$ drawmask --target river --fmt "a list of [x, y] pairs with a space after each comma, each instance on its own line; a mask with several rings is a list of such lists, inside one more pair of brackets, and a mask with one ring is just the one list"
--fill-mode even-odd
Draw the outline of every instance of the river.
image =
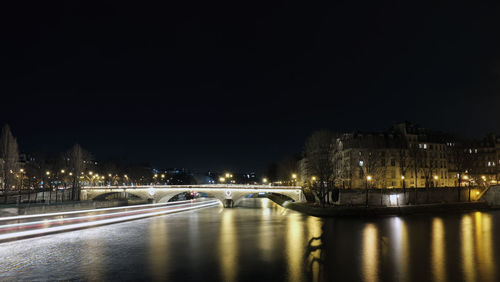
[[245, 199], [240, 207], [229, 209], [216, 207], [138, 220], [5, 243], [0, 244], [0, 277], [2, 281], [36, 280], [135, 281], [139, 280], [174, 281], [397, 281], [498, 281], [500, 277], [499, 263], [500, 245], [500, 212], [476, 212], [459, 214], [419, 215], [400, 217], [356, 218], [337, 218], [323, 219], [307, 216], [281, 207], [266, 199]]

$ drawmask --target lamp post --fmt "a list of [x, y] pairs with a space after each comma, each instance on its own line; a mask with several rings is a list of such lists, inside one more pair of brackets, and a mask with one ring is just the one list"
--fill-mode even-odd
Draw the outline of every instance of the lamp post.
[[435, 183], [435, 187], [438, 187], [438, 180], [439, 178], [436, 174], [434, 177]]
[[19, 190], [20, 192], [22, 188], [23, 190], [23, 182], [25, 171], [25, 170], [21, 168], [20, 171], [19, 169], [21, 179], [20, 184]]
[[44, 182], [44, 184], [42, 192], [42, 198], [45, 203], [45, 188], [47, 185], [49, 181], [48, 181], [50, 177], [50, 171], [46, 171], [46, 180], [48, 180]]
[[369, 187], [368, 183], [371, 182], [372, 178], [371, 174], [370, 176], [369, 174], [366, 178], [366, 186], [365, 190], [366, 194], [365, 197], [366, 195], [366, 202], [365, 204], [367, 208], [368, 205], [368, 185]]
[[297, 175], [298, 174], [294, 173], [290, 176], [292, 176], [292, 185], [295, 185], [296, 183]]

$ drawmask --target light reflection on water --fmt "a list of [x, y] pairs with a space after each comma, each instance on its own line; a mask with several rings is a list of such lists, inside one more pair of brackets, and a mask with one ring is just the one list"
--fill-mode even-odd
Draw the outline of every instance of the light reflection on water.
[[393, 247], [394, 253], [394, 257], [393, 262], [398, 272], [394, 274], [399, 278], [398, 280], [402, 281], [407, 280], [404, 278], [408, 277], [409, 257], [408, 258], [409, 249], [408, 234], [407, 227], [405, 221], [398, 217], [392, 218], [394, 242]]
[[220, 237], [220, 243], [219, 247], [220, 251], [221, 268], [222, 276], [224, 281], [231, 282], [236, 281], [238, 269], [237, 253], [238, 249], [238, 245], [236, 233], [234, 229], [234, 224], [233, 213], [232, 209], [222, 213], [222, 217]]
[[476, 281], [475, 256], [474, 242], [473, 233], [472, 217], [469, 215], [463, 215], [461, 222], [461, 232], [462, 250], [461, 248], [462, 254], [462, 270], [464, 274], [465, 281], [470, 282]]
[[153, 280], [158, 281], [165, 280], [165, 273], [168, 273], [169, 257], [168, 240], [165, 239], [169, 236], [167, 231], [168, 225], [166, 221], [154, 221], [150, 224], [151, 228], [149, 243], [150, 247], [149, 264]]
[[441, 218], [433, 218], [432, 223], [432, 241], [431, 250], [432, 256], [431, 263], [432, 271], [434, 275], [434, 281], [439, 282], [446, 281], [445, 270], [446, 261], [445, 252], [445, 233], [443, 225], [443, 222]]
[[374, 224], [370, 223], [365, 225], [363, 231], [362, 250], [361, 254], [362, 260], [362, 264], [363, 280], [370, 282], [374, 282], [378, 281], [379, 274], [378, 276], [379, 267], [378, 269], [379, 259], [379, 251], [378, 232], [377, 228]]
[[302, 216], [298, 214], [292, 213], [287, 216], [286, 241], [286, 254], [288, 266], [289, 281], [296, 282], [303, 280], [303, 269], [304, 263], [303, 259], [304, 255], [304, 229], [303, 220]]
[[322, 219], [308, 216], [282, 208], [266, 199], [245, 199], [242, 207], [232, 209], [212, 208], [166, 216], [162, 216], [72, 232], [51, 235], [38, 238], [0, 244], [0, 280], [79, 280], [100, 281], [119, 280], [222, 281], [497, 281], [498, 252], [500, 252], [500, 212], [477, 212], [473, 213], [373, 218], [332, 218]]

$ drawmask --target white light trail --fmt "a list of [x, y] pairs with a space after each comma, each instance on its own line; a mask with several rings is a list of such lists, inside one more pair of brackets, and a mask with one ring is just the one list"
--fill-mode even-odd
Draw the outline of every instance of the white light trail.
[[187, 200], [185, 201], [180, 201], [164, 203], [148, 204], [128, 206], [114, 207], [110, 208], [94, 209], [82, 210], [65, 212], [49, 213], [42, 214], [26, 215], [6, 217], [0, 217], [0, 222], [5, 221], [20, 220], [32, 218], [56, 216], [67, 215], [83, 213], [96, 212], [108, 211], [112, 210], [125, 209], [134, 209], [144, 207], [163, 206], [174, 205], [179, 203], [194, 202], [191, 200]]
[[[128, 214], [133, 213], [137, 213], [154, 210], [165, 209], [169, 207], [157, 207], [155, 208], [150, 208], [137, 210], [117, 212], [111, 213], [107, 213], [95, 215], [82, 216], [76, 217], [72, 217], [60, 219], [55, 219], [38, 221], [3, 225], [0, 226], [0, 232], [4, 229], [15, 227], [34, 225], [52, 223], [56, 222], [75, 221], [86, 219], [94, 219], [102, 217], [114, 217], [120, 215]], [[182, 204], [174, 205], [174, 207], [182, 206], [191, 205], [191, 203], [184, 203]]]
[[0, 235], [0, 241], [6, 241], [16, 239], [18, 239], [40, 235], [53, 233], [66, 231], [108, 224], [126, 221], [148, 217], [165, 214], [196, 209], [204, 208], [219, 205], [219, 201], [212, 201], [208, 202], [199, 203], [193, 203], [191, 206], [187, 207], [172, 209], [136, 215], [126, 216], [89, 222], [80, 223], [54, 227], [24, 231], [12, 233], [4, 234]]

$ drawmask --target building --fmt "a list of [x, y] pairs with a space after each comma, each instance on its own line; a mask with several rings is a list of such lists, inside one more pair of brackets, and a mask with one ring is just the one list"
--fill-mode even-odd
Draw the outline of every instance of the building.
[[500, 139], [494, 135], [490, 135], [482, 141], [460, 141], [452, 135], [440, 132], [430, 131], [409, 122], [403, 122], [394, 126], [385, 132], [362, 132], [344, 133], [338, 136], [334, 142], [333, 159], [335, 166], [335, 186], [345, 188], [383, 188], [446, 187], [472, 185], [485, 185], [497, 182], [499, 174], [500, 150]]

